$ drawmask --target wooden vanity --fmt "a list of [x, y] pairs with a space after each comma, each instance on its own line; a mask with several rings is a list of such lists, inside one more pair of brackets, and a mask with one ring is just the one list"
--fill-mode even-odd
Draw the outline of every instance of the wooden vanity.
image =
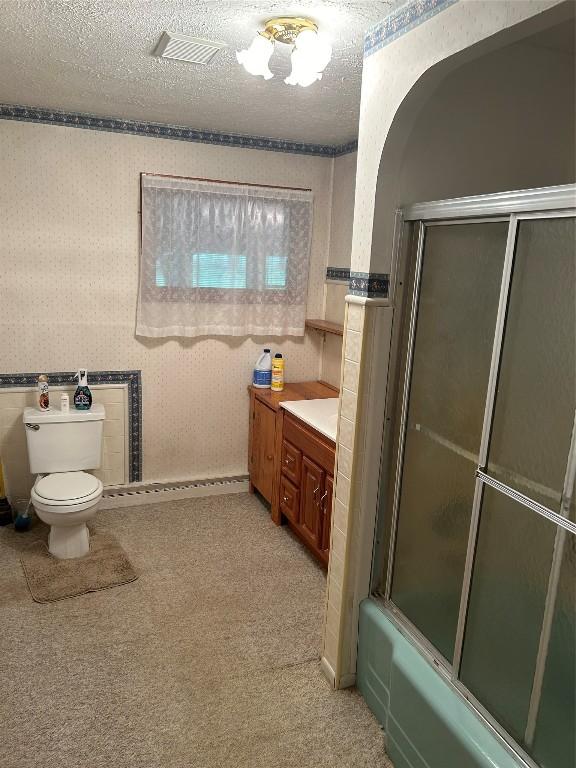
[[338, 396], [338, 390], [321, 382], [305, 382], [294, 384], [286, 384], [283, 393], [274, 393], [269, 390], [250, 387], [249, 466], [251, 492], [256, 490], [270, 503], [272, 520], [279, 525], [286, 521], [295, 533], [324, 565], [328, 564], [335, 451], [335, 442], [281, 406], [281, 402], [334, 398]]

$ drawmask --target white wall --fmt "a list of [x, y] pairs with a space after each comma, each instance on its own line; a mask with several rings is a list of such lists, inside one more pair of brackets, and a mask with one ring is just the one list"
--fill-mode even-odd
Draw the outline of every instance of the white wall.
[[[329, 253], [328, 258], [328, 266], [350, 269], [354, 206], [355, 183], [357, 152], [335, 158], [332, 183], [332, 197]], [[342, 351], [342, 338], [327, 334], [323, 344], [321, 379], [335, 386], [339, 386]], [[348, 291], [348, 282], [327, 282], [325, 288], [325, 319], [338, 323], [344, 324], [345, 304], [344, 298]]]
[[384, 172], [393, 183], [399, 171], [393, 160], [398, 156], [397, 147], [387, 154], [386, 163], [381, 167], [382, 153], [389, 144], [390, 130], [399, 110], [423, 76], [427, 76], [437, 64], [442, 67], [461, 52], [468, 54], [472, 46], [498, 45], [497, 38], [525, 23], [535, 26], [552, 24], [551, 15], [557, 20], [570, 13], [571, 4], [558, 0], [531, 0], [525, 3], [514, 0], [463, 0], [438, 8], [438, 12], [430, 16], [416, 0], [410, 0], [409, 4], [420, 18], [406, 34], [402, 33], [364, 59], [360, 111], [357, 177], [353, 233], [352, 264], [355, 271], [389, 272], [391, 256], [390, 242], [386, 244], [386, 250], [373, 249], [373, 228], [375, 217], [376, 187]]
[[[536, 35], [468, 62], [446, 76], [439, 86], [429, 92], [413, 123], [405, 119], [402, 106], [398, 112], [391, 130], [392, 146], [384, 148], [377, 187], [372, 246], [372, 271], [389, 271], [395, 209], [410, 203], [505, 191], [570, 183], [575, 180], [574, 124], [576, 87], [572, 57], [562, 50], [554, 50], [538, 45], [541, 36]], [[548, 29], [542, 39], [551, 45], [554, 37]]]
[[330, 238], [329, 266], [350, 268], [354, 209], [355, 182], [357, 158], [357, 152], [353, 152], [334, 159], [332, 203]]
[[321, 317], [329, 235], [332, 159], [224, 147], [20, 122], [0, 121], [0, 209], [2, 213], [0, 248], [0, 371], [9, 372], [74, 370], [81, 365], [93, 370], [142, 369], [143, 394], [143, 473], [145, 481], [187, 479], [246, 473], [248, 402], [246, 390], [259, 349], [266, 344], [286, 355], [287, 380], [318, 379], [320, 367], [320, 337], [309, 333], [303, 338], [226, 338], [148, 340], [134, 337], [139, 253], [139, 172], [183, 175], [311, 188], [314, 193], [314, 222], [307, 316]]

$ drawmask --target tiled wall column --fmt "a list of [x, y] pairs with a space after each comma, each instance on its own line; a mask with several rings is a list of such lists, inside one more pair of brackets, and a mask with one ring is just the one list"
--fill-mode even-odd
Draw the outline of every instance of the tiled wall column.
[[325, 632], [322, 661], [323, 670], [334, 688], [347, 687], [355, 682], [358, 606], [369, 590], [373, 535], [378, 502], [380, 452], [385, 416], [386, 386], [392, 324], [392, 310], [387, 299], [375, 299], [347, 296], [337, 451], [330, 563], [328, 573]]

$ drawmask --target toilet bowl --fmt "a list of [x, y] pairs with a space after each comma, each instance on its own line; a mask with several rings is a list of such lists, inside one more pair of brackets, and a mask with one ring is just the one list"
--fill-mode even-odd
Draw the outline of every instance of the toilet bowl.
[[48, 545], [49, 552], [55, 557], [63, 559], [82, 557], [89, 552], [89, 535], [86, 522], [94, 517], [102, 496], [103, 486], [101, 481], [93, 475], [82, 471], [56, 472], [38, 477], [31, 492], [31, 500], [38, 517], [50, 526]]

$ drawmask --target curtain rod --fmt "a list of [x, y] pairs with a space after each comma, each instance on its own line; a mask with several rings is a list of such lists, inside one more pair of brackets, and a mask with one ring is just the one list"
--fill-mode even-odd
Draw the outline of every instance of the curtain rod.
[[263, 184], [225, 180], [221, 180], [199, 177], [190, 177], [167, 174], [150, 173], [146, 172], [141, 172], [141, 177], [146, 176], [155, 176], [161, 178], [167, 178], [185, 180], [206, 182], [228, 184], [240, 184], [244, 186], [258, 187], [294, 191], [312, 191], [311, 188], [305, 188], [281, 186], [277, 185]]

